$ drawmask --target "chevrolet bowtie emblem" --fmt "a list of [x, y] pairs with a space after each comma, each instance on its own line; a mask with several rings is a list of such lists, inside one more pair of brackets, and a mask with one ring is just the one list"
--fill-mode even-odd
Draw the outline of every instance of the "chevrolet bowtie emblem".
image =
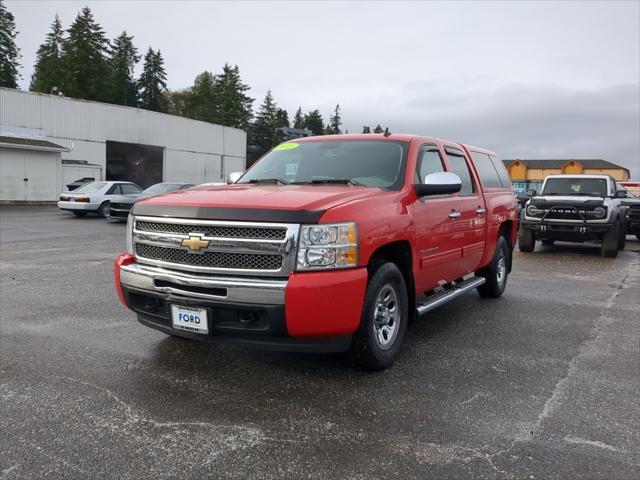
[[188, 248], [190, 252], [195, 251], [193, 252], [198, 252], [202, 249], [206, 249], [209, 245], [210, 241], [204, 240], [199, 236], [191, 236], [187, 239], [185, 239], [181, 242], [181, 246]]

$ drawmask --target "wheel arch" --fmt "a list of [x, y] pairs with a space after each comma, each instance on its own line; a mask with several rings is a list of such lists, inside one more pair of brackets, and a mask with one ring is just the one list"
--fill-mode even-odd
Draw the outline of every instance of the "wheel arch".
[[415, 309], [411, 307], [415, 305], [415, 283], [413, 273], [413, 256], [410, 242], [406, 240], [398, 240], [380, 246], [371, 254], [367, 267], [370, 273], [377, 263], [384, 261], [391, 262], [398, 266], [402, 273], [407, 287], [407, 291], [409, 308], [409, 321], [415, 319]]

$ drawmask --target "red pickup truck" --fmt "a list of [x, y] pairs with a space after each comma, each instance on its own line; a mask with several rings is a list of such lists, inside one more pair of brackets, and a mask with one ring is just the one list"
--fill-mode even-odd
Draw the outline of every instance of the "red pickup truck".
[[508, 174], [497, 155], [485, 149], [439, 139], [412, 135], [368, 134], [312, 137], [279, 144], [232, 185], [189, 189], [136, 202], [128, 221], [127, 250], [115, 262], [115, 283], [121, 303], [134, 311], [141, 323], [171, 335], [212, 342], [223, 341], [294, 351], [351, 351], [356, 359], [366, 368], [381, 369], [390, 366], [400, 351], [409, 321], [473, 288], [483, 297], [499, 297], [506, 287], [518, 225], [516, 204]]

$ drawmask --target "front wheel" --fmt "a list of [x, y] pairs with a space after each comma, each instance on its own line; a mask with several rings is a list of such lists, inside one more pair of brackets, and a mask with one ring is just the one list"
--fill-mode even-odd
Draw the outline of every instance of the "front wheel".
[[383, 262], [375, 266], [371, 272], [367, 287], [362, 315], [359, 328], [354, 338], [351, 351], [357, 363], [370, 370], [382, 370], [392, 365], [400, 350], [405, 336], [409, 311], [407, 287], [401, 271], [393, 262]]
[[501, 296], [506, 288], [508, 273], [509, 249], [506, 239], [501, 235], [497, 242], [493, 260], [489, 266], [476, 274], [485, 278], [486, 282], [477, 288], [478, 293], [483, 297], [493, 298], [497, 298]]
[[535, 236], [533, 230], [522, 227], [519, 232], [518, 239], [518, 247], [521, 252], [532, 252], [535, 248]]
[[102, 203], [98, 210], [97, 211], [98, 215], [102, 217], [103, 218], [107, 218], [109, 217], [110, 209], [110, 204], [107, 200], [107, 202]]
[[605, 257], [614, 258], [617, 256], [619, 247], [620, 239], [619, 240], [620, 230], [620, 222], [616, 221], [610, 229], [610, 230], [605, 233], [602, 241], [601, 250], [601, 256]]

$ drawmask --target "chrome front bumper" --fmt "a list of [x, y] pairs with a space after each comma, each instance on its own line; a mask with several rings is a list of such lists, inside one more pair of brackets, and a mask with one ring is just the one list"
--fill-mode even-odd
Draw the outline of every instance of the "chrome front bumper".
[[[246, 278], [224, 277], [186, 273], [136, 263], [121, 267], [120, 276], [122, 285], [130, 289], [154, 293], [166, 298], [175, 297], [214, 300], [222, 302], [255, 304], [284, 305], [287, 281], [261, 278]], [[212, 293], [206, 293], [207, 289], [211, 289]]]

